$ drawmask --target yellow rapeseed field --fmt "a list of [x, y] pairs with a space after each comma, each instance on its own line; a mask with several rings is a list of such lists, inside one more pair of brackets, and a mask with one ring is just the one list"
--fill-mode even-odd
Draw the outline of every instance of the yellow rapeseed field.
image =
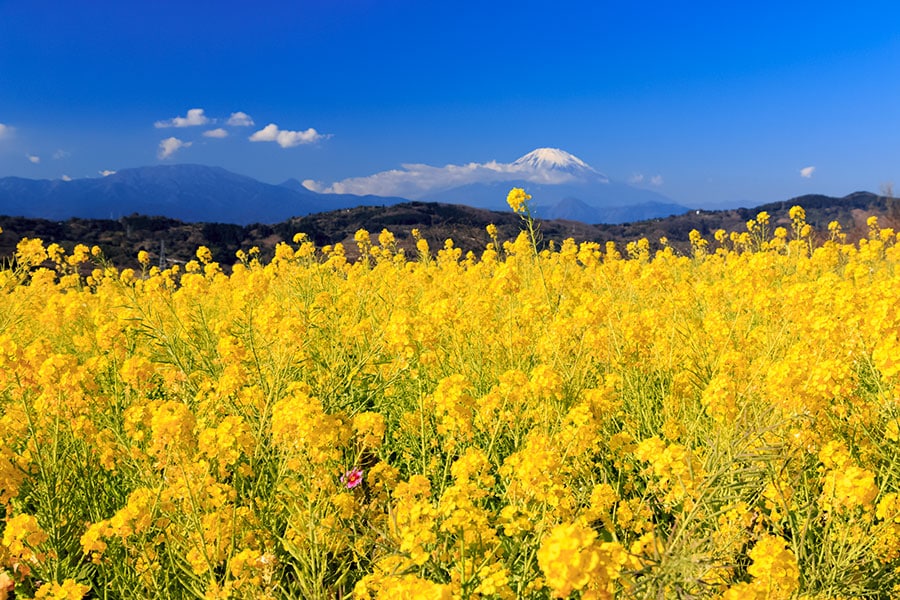
[[462, 255], [449, 239], [435, 252], [419, 234], [416, 257], [399, 252], [390, 233], [356, 233], [361, 259], [349, 263], [341, 246], [317, 248], [300, 233], [265, 265], [250, 250], [226, 276], [205, 247], [184, 268], [152, 268], [119, 270], [105, 261], [100, 248], [64, 248], [21, 240], [15, 260], [0, 270], [0, 600], [11, 598], [382, 598], [616, 598], [827, 599], [900, 597], [900, 252], [899, 236], [870, 218], [868, 238], [849, 245], [835, 222], [825, 231], [812, 231], [800, 206], [790, 210], [790, 227], [776, 227], [763, 212], [741, 232], [692, 233], [688, 256], [638, 240], [624, 248], [569, 241], [543, 246], [523, 190], [512, 190], [508, 202], [523, 218], [523, 231], [516, 241], [490, 244], [480, 255]]

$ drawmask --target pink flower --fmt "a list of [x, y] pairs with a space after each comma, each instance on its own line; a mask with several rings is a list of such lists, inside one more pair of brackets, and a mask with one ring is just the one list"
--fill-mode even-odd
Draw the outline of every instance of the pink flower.
[[356, 468], [354, 468], [343, 475], [340, 480], [348, 489], [356, 488], [363, 480], [363, 470]]

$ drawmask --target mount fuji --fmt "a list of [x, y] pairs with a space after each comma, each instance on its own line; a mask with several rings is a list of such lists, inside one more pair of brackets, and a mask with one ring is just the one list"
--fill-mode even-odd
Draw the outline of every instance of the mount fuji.
[[533, 196], [533, 213], [540, 218], [565, 219], [594, 223], [619, 223], [682, 214], [690, 209], [657, 192], [614, 181], [574, 155], [558, 148], [539, 148], [504, 166], [491, 180], [471, 183], [424, 195], [418, 199], [423, 201], [462, 204], [493, 210], [508, 210], [504, 198], [511, 187], [520, 187]]
[[608, 183], [608, 178], [574, 155], [556, 148], [538, 148], [512, 162], [513, 172], [531, 173], [531, 178], [538, 179], [545, 179], [544, 183], [562, 183], [570, 179], [592, 179]]

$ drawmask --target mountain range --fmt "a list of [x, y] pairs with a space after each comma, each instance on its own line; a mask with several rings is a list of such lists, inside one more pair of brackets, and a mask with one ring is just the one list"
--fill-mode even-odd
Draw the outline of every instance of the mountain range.
[[[122, 169], [105, 177], [68, 180], [35, 180], [16, 177], [0, 178], [0, 215], [61, 220], [72, 218], [115, 219], [134, 213], [172, 218], [188, 222], [218, 222], [245, 225], [253, 223], [278, 223], [294, 217], [361, 206], [389, 206], [409, 201], [402, 197], [313, 192], [294, 178], [275, 186], [217, 167], [187, 164], [178, 164]], [[540, 218], [577, 220], [587, 223], [619, 223], [683, 213], [689, 209], [656, 192], [612, 181], [576, 157], [560, 149], [540, 148], [508, 164], [489, 181], [469, 183], [441, 190], [415, 199], [420, 201], [460, 204], [491, 210], [508, 210], [505, 199], [511, 187], [523, 187], [534, 197], [533, 213]]]
[[[119, 267], [140, 268], [135, 258], [141, 249], [150, 252], [153, 262], [161, 266], [190, 260], [199, 246], [208, 246], [225, 268], [234, 263], [236, 250], [259, 246], [263, 260], [271, 259], [277, 242], [292, 240], [297, 232], [305, 233], [318, 247], [342, 243], [351, 259], [356, 255], [355, 233], [361, 228], [376, 233], [386, 228], [395, 234], [397, 244], [411, 256], [416, 256], [416, 240], [410, 233], [415, 228], [437, 248], [449, 237], [459, 249], [480, 254], [491, 240], [486, 231], [487, 224], [495, 224], [499, 241], [513, 239], [522, 229], [521, 218], [509, 211], [497, 212], [460, 205], [420, 202], [416, 201], [385, 206], [363, 206], [313, 214], [270, 225], [266, 224], [241, 225], [219, 223], [185, 222], [169, 218], [131, 215], [115, 219], [69, 219], [64, 221], [0, 216], [0, 265], [12, 258], [22, 237], [42, 239], [46, 244], [57, 242], [69, 251], [78, 243], [101, 246], [106, 258]], [[829, 239], [828, 223], [839, 221], [851, 241], [869, 235], [868, 216], [878, 216], [880, 226], [900, 229], [900, 200], [865, 192], [857, 192], [840, 198], [817, 195], [804, 196], [751, 208], [691, 211], [681, 215], [620, 224], [591, 225], [569, 220], [539, 220], [540, 237], [558, 242], [570, 237], [578, 241], [593, 241], [603, 245], [613, 241], [622, 251], [630, 241], [646, 237], [654, 250], [659, 247], [658, 240], [664, 236], [678, 253], [690, 254], [690, 233], [694, 228], [710, 241], [716, 229], [746, 231], [746, 222], [762, 211], [770, 213], [772, 226], [791, 227], [789, 212], [793, 205], [803, 206], [815, 240]]]
[[210, 221], [240, 224], [280, 222], [293, 216], [364, 205], [382, 205], [402, 202], [406, 199], [342, 194], [318, 194], [305, 189], [296, 181], [290, 180], [281, 185], [272, 185], [216, 167], [185, 164], [124, 169], [105, 177], [70, 180], [34, 180], [15, 177], [0, 178], [0, 214], [57, 220], [72, 218], [113, 219], [134, 213], [167, 217], [190, 222]]

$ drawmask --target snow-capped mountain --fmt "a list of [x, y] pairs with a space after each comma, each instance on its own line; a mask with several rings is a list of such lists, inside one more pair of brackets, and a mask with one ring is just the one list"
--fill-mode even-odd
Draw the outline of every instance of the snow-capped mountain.
[[[510, 187], [521, 187], [532, 195], [534, 212], [537, 216], [587, 221], [596, 223], [626, 220], [632, 212], [645, 218], [666, 216], [689, 210], [656, 191], [613, 181], [583, 160], [560, 148], [540, 147], [511, 162], [490, 161], [481, 163], [449, 164], [442, 167], [416, 163], [404, 164], [402, 168], [383, 171], [367, 176], [349, 178], [329, 184], [307, 180], [303, 184], [306, 189], [329, 194], [336, 193], [383, 196], [399, 196], [419, 201], [461, 204], [492, 210], [509, 210], [505, 200]], [[638, 205], [642, 208], [636, 212], [629, 209]]]
[[615, 223], [667, 216], [688, 211], [689, 207], [681, 206], [659, 192], [613, 181], [579, 158], [563, 150], [555, 148], [538, 148], [510, 163], [493, 163], [499, 167], [491, 180], [484, 180], [439, 190], [420, 196], [420, 200], [463, 204], [494, 210], [506, 210], [505, 195], [511, 187], [522, 187], [532, 196], [533, 212], [538, 217], [567, 219], [593, 223]]
[[531, 177], [543, 183], [562, 183], [573, 178], [588, 179], [608, 182], [608, 178], [579, 158], [563, 150], [556, 148], [538, 148], [512, 162], [513, 172], [529, 173]]

